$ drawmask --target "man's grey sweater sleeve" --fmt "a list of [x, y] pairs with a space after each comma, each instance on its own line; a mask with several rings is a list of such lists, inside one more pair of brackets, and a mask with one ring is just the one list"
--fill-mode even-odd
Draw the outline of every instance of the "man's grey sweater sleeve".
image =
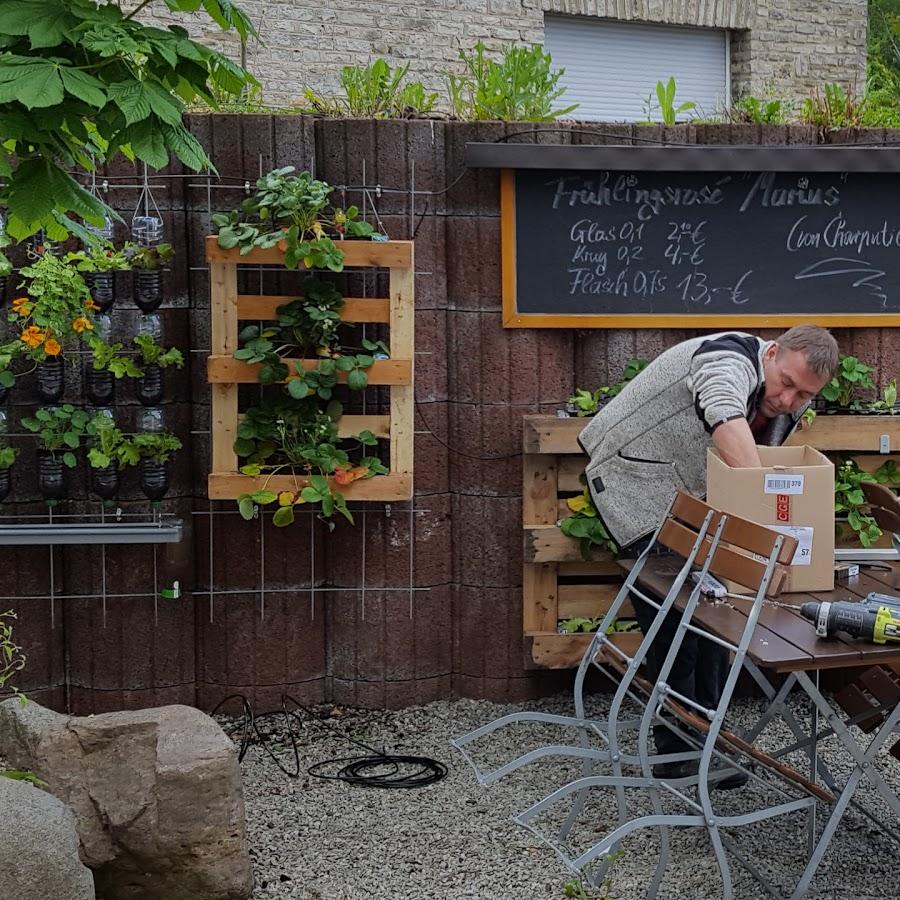
[[697, 413], [704, 421], [709, 433], [717, 426], [732, 419], [746, 417], [748, 410], [748, 400], [755, 390], [757, 377], [753, 363], [744, 356], [736, 352], [720, 351], [697, 354], [691, 362], [691, 386]]

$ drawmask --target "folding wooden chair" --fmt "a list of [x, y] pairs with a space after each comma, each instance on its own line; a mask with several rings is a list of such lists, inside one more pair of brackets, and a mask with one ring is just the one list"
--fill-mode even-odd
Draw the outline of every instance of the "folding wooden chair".
[[[640, 829], [653, 828], [659, 833], [660, 855], [645, 897], [655, 897], [668, 863], [670, 827], [698, 827], [707, 829], [722, 877], [724, 898], [732, 898], [732, 878], [720, 828], [754, 823], [772, 817], [811, 808], [816, 798], [833, 799], [786, 764], [764, 756], [724, 728], [725, 717], [766, 591], [782, 577], [779, 564], [790, 562], [797, 541], [740, 518], [724, 515], [687, 494], [677, 494], [649, 545], [633, 566], [579, 666], [574, 689], [575, 717], [522, 713], [505, 716], [453, 741], [474, 767], [479, 781], [485, 785], [524, 765], [558, 754], [583, 759], [583, 774], [513, 818], [555, 849], [567, 867], [595, 886], [604, 881], [612, 855], [625, 837]], [[746, 753], [803, 788], [806, 795], [738, 816], [722, 816], [715, 811], [710, 800], [710, 785], [741, 767], [725, 755], [725, 751]], [[735, 653], [718, 708], [708, 710], [666, 684], [684, 637], [689, 630]], [[524, 721], [536, 721], [576, 728], [579, 746], [558, 744], [533, 750], [491, 772], [481, 772], [471, 759], [471, 744], [499, 729]], [[686, 587], [691, 569], [740, 583], [753, 591], [751, 610], [734, 642], [719, 638], [694, 623], [695, 612], [710, 605], [701, 598], [699, 585]], [[618, 826], [584, 852], [571, 855], [563, 844], [582, 812], [589, 791], [600, 788], [615, 791]], [[633, 658], [607, 640], [605, 632], [626, 600], [636, 596], [658, 611]], [[586, 718], [583, 692], [585, 677], [592, 666], [615, 674], [618, 685], [604, 720]], [[677, 630], [654, 685], [642, 679], [639, 671], [653, 640], [668, 615], [681, 613]], [[672, 754], [653, 753], [650, 748], [651, 727], [659, 722], [672, 729], [695, 749]], [[661, 599], [649, 596], [637, 585], [641, 572], [667, 558], [667, 588]], [[698, 761], [698, 775], [674, 780], [653, 777], [656, 762]], [[535, 821], [561, 803], [569, 812], [556, 837], [546, 838]], [[632, 814], [625, 792], [636, 790], [650, 802], [651, 814]], [[683, 814], [665, 813], [662, 802], [663, 793], [678, 798], [688, 810]], [[638, 719], [623, 718], [627, 700], [637, 701], [643, 710]], [[637, 732], [637, 749], [627, 749], [627, 731]], [[696, 784], [699, 802], [684, 791]], [[712, 772], [713, 757], [727, 765]], [[662, 547], [674, 555], [666, 558], [656, 555]]]

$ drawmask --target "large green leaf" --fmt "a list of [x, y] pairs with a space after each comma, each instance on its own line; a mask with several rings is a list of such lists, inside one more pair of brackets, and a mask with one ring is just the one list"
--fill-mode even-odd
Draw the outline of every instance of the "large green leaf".
[[149, 81], [144, 83], [145, 94], [154, 113], [163, 121], [171, 125], [180, 126], [183, 110], [181, 104], [173, 97], [171, 93], [156, 82]]
[[132, 125], [146, 119], [151, 113], [151, 104], [144, 83], [134, 80], [110, 84], [108, 90], [109, 97], [121, 111], [125, 117], [126, 125]]
[[58, 66], [49, 60], [37, 59], [33, 62], [22, 64], [0, 66], [0, 102], [9, 102], [17, 100], [28, 108], [52, 106], [61, 102], [64, 94]]
[[167, 147], [187, 166], [196, 171], [208, 168], [214, 169], [202, 146], [196, 138], [179, 123], [176, 127], [162, 123], [161, 130]]
[[128, 141], [136, 156], [154, 168], [164, 168], [168, 163], [169, 157], [162, 131], [152, 114], [151, 117], [137, 123], [128, 130]]
[[104, 83], [93, 76], [78, 69], [63, 66], [59, 71], [66, 91], [90, 105], [101, 109], [107, 103], [107, 95], [104, 89]]
[[32, 47], [36, 49], [55, 46], [68, 37], [74, 39], [74, 30], [79, 21], [69, 10], [69, 6], [74, 5], [61, 0], [0, 0], [0, 34], [27, 35]]
[[47, 176], [47, 171], [50, 163], [43, 159], [23, 160], [17, 167], [14, 177], [8, 186], [7, 203], [10, 215], [18, 217], [24, 224], [37, 221], [50, 214], [56, 205], [56, 196], [51, 183]]

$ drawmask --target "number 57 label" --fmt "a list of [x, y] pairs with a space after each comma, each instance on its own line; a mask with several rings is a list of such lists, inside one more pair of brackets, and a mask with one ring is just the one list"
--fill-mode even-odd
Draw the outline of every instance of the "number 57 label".
[[773, 530], [796, 539], [798, 544], [791, 562], [791, 566], [807, 566], [811, 564], [811, 554], [814, 532], [814, 527], [787, 525], [767, 525]]

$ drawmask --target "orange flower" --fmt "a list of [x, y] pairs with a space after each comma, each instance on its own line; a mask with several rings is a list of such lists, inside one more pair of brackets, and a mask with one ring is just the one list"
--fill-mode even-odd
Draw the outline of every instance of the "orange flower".
[[84, 308], [89, 311], [100, 311], [100, 306], [92, 299], [88, 299], [84, 304]]
[[20, 297], [13, 300], [12, 305], [13, 311], [20, 316], [27, 317], [31, 312], [32, 308], [29, 297]]
[[46, 341], [44, 347], [45, 352], [50, 356], [58, 356], [62, 349], [59, 343], [55, 339], [51, 338]]
[[83, 316], [79, 316], [73, 321], [72, 326], [73, 329], [76, 333], [80, 333], [86, 330], [93, 330], [93, 325], [90, 320]]
[[44, 342], [45, 336], [37, 326], [32, 325], [25, 329], [20, 336], [21, 341], [31, 348], [34, 348]]
[[367, 467], [360, 466], [349, 468], [336, 468], [334, 474], [334, 480], [338, 485], [345, 486], [350, 484], [355, 481], [368, 475], [369, 471]]

